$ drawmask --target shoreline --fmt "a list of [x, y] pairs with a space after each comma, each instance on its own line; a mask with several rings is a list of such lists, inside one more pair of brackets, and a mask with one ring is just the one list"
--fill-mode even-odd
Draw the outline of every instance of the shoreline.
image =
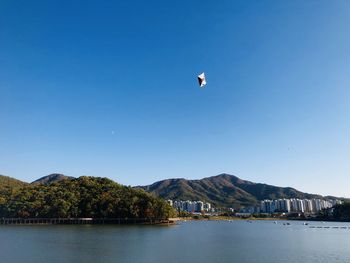
[[179, 222], [194, 221], [246, 221], [250, 223], [254, 221], [293, 221], [316, 222], [327, 222], [350, 223], [350, 221], [332, 220], [309, 219], [293, 218], [275, 218], [271, 217], [263, 218], [242, 218], [238, 217], [218, 216], [214, 216], [209, 218], [202, 217], [198, 218], [188, 217], [180, 217], [164, 219], [130, 218], [0, 218], [0, 225], [143, 225], [148, 226], [152, 225], [165, 226], [175, 225]]
[[287, 220], [289, 219], [279, 218], [256, 218], [243, 218], [237, 217], [219, 216], [212, 216], [214, 217], [206, 218], [199, 218], [187, 217], [171, 218], [171, 220], [178, 221], [274, 221], [283, 220]]
[[0, 218], [0, 225], [170, 225], [175, 223], [175, 221], [171, 219], [161, 219], [139, 218]]
[[215, 217], [207, 218], [196, 218], [190, 217], [172, 218], [175, 222], [178, 221], [295, 221], [316, 222], [333, 222], [346, 223], [350, 223], [350, 221], [348, 220], [342, 220], [320, 219], [316, 219], [288, 218], [276, 218], [272, 217], [262, 218], [243, 218], [237, 217], [217, 216], [213, 216]]

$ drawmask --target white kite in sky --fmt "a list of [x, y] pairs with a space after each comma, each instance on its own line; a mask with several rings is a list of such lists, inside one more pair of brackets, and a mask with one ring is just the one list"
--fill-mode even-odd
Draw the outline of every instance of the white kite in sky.
[[204, 72], [199, 75], [198, 76], [198, 80], [200, 87], [204, 87], [207, 83], [205, 78], [205, 74]]

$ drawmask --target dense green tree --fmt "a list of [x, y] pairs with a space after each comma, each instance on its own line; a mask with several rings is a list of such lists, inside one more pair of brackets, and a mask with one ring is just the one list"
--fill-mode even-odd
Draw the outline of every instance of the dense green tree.
[[334, 219], [339, 220], [341, 220], [350, 221], [350, 202], [347, 202], [343, 204], [339, 204], [335, 205], [334, 209], [333, 214]]
[[46, 185], [25, 185], [0, 192], [0, 217], [29, 217], [38, 218], [42, 217], [51, 218], [72, 218], [76, 217], [107, 218], [167, 218], [171, 217], [175, 214], [172, 208], [163, 200], [151, 194], [139, 189], [123, 186], [106, 178], [90, 177], [85, 176], [76, 179], [68, 180], [64, 180], [54, 183]]

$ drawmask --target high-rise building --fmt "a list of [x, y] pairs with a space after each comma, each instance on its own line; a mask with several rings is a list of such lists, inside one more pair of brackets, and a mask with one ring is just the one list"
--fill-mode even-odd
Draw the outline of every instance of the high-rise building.
[[305, 213], [310, 214], [317, 213], [323, 209], [331, 208], [336, 204], [342, 201], [337, 200], [307, 199], [299, 199], [293, 198], [291, 199], [265, 200], [260, 202], [260, 211], [263, 213], [285, 212], [288, 213], [292, 212]]
[[170, 204], [172, 203], [172, 206], [176, 209], [180, 211], [184, 211], [192, 213], [195, 212], [203, 212], [201, 211], [210, 212], [212, 209], [211, 204], [209, 203], [205, 203], [202, 201], [189, 201], [191, 200], [183, 201], [176, 201], [168, 200], [169, 205]]

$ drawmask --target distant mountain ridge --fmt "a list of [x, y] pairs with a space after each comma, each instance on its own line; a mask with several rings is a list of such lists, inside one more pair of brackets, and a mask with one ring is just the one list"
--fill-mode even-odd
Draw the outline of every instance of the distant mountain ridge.
[[260, 200], [268, 199], [291, 198], [322, 198], [322, 196], [314, 194], [304, 193], [293, 188], [289, 187], [280, 187], [266, 184], [250, 182], [226, 173], [198, 180], [174, 179], [170, 179], [159, 181], [147, 186], [141, 186], [139, 187], [165, 199], [182, 200], [200, 200], [210, 202], [217, 206], [234, 207], [248, 206], [258, 204]]
[[32, 182], [31, 184], [40, 184], [47, 185], [56, 182], [64, 180], [67, 180], [74, 179], [74, 177], [64, 175], [62, 174], [54, 173], [40, 178]]

